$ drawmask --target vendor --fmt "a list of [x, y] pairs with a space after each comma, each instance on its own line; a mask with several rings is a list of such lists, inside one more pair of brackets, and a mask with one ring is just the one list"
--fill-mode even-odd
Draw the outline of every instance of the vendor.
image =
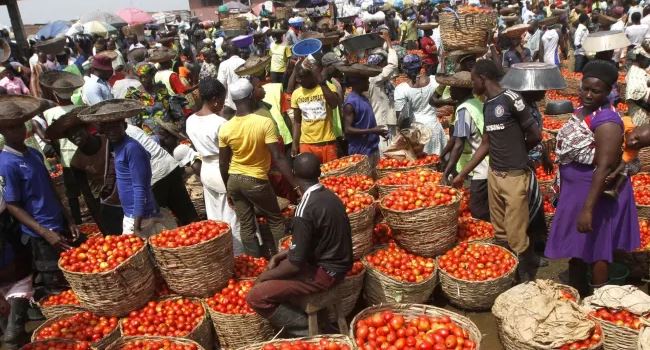
[[260, 275], [247, 297], [248, 304], [258, 313], [269, 320], [274, 327], [285, 329], [289, 336], [307, 336], [307, 316], [300, 310], [289, 304], [304, 296], [328, 290], [341, 281], [352, 267], [352, 245], [350, 224], [343, 205], [336, 195], [319, 183], [320, 172], [320, 162], [314, 154], [302, 153], [295, 158], [293, 168], [296, 179], [303, 193], [302, 199], [297, 207], [293, 223], [293, 235], [291, 248], [272, 257], [267, 270]]

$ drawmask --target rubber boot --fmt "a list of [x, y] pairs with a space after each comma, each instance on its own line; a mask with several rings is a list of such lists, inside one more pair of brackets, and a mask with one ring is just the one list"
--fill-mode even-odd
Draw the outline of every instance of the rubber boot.
[[10, 313], [8, 318], [6, 330], [4, 334], [3, 341], [6, 350], [16, 350], [29, 341], [25, 329], [25, 324], [27, 320], [27, 310], [29, 306], [29, 301], [25, 298], [11, 298], [7, 301], [10, 305]]
[[568, 274], [569, 276], [569, 285], [575, 288], [579, 293], [582, 298], [590, 295], [590, 290], [589, 285], [587, 279], [587, 272], [588, 268], [587, 264], [580, 260], [575, 258], [569, 260]]
[[308, 322], [307, 315], [303, 312], [290, 307], [286, 305], [279, 305], [268, 319], [271, 324], [277, 329], [284, 329], [284, 334], [291, 337], [304, 337], [308, 335]]
[[518, 256], [519, 262], [517, 271], [520, 282], [526, 282], [535, 280], [538, 269], [548, 265], [548, 260], [536, 254], [534, 250], [534, 247], [531, 243], [526, 250]]

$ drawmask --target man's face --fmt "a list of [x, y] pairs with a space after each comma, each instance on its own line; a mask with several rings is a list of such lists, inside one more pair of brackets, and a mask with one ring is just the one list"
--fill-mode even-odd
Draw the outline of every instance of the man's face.
[[125, 129], [126, 131], [126, 126], [123, 120], [113, 121], [99, 124], [99, 132], [104, 135], [112, 144], [116, 144], [121, 142], [124, 138], [126, 134]]
[[298, 77], [298, 81], [301, 86], [307, 89], [311, 89], [315, 87], [316, 87], [317, 83], [313, 72], [309, 70], [303, 68]]
[[66, 132], [65, 137], [78, 147], [82, 148], [86, 145], [88, 141], [90, 136], [85, 127], [83, 126], [79, 126], [72, 128]]
[[19, 123], [19, 124], [12, 126], [0, 128], [0, 133], [4, 136], [6, 143], [10, 145], [14, 145], [23, 143], [26, 138], [27, 131], [24, 123]]
[[484, 95], [485, 91], [485, 79], [474, 71], [471, 72], [471, 77], [473, 85], [473, 90], [474, 94], [479, 95]]
[[113, 71], [95, 69], [94, 71], [97, 76], [104, 80], [106, 80], [110, 79], [113, 74]]

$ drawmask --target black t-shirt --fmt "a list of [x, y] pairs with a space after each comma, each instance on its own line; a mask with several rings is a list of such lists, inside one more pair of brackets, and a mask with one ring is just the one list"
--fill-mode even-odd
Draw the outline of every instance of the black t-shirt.
[[341, 276], [345, 275], [351, 268], [353, 262], [351, 232], [349, 220], [342, 202], [335, 194], [321, 185], [315, 189], [306, 192], [297, 208], [292, 223], [292, 244], [290, 248], [288, 257], [291, 262], [299, 264], [304, 263], [321, 267], [331, 273]]
[[489, 137], [489, 145], [490, 167], [495, 170], [503, 171], [523, 169], [527, 169], [528, 157], [528, 153], [525, 141], [525, 130], [535, 123], [530, 111], [519, 94], [510, 90], [504, 90], [503, 92], [491, 99], [487, 100], [484, 104], [484, 109], [485, 131]]

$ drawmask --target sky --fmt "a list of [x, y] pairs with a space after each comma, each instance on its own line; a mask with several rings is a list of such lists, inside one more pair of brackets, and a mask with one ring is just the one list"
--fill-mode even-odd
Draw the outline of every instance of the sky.
[[[150, 12], [177, 10], [189, 10], [189, 0], [20, 0], [18, 3], [24, 24], [28, 24], [47, 23], [58, 19], [69, 20], [77, 18], [86, 13], [99, 9], [104, 11], [113, 12], [126, 7], [135, 7]], [[8, 26], [11, 24], [7, 10], [5, 6], [0, 6], [0, 24]]]

